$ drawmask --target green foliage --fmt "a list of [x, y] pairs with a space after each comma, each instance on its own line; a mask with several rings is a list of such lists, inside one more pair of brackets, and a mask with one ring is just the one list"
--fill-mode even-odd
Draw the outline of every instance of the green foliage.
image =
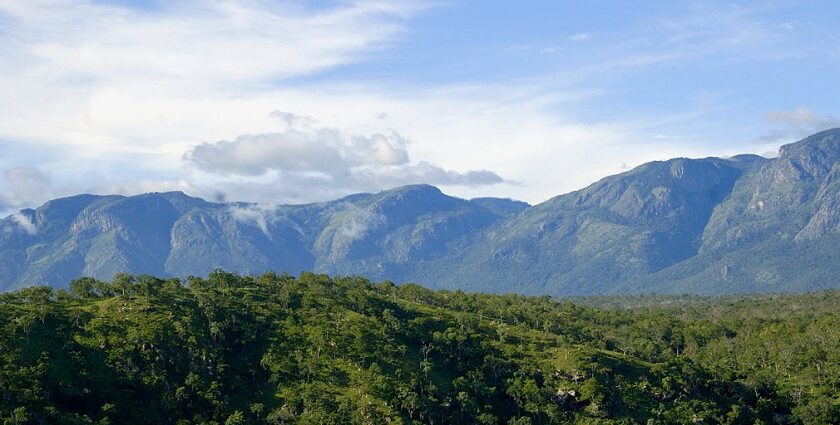
[[[486, 295], [430, 290], [414, 285], [373, 284], [361, 278], [332, 278], [319, 274], [240, 276], [216, 270], [207, 279], [165, 280], [149, 276], [118, 275], [110, 282], [84, 278], [73, 281], [66, 292], [38, 286], [0, 295], [0, 419], [1, 423], [295, 424], [634, 424], [745, 424], [762, 423], [831, 424], [840, 422], [840, 322], [838, 293], [740, 298], [630, 298], [633, 309], [600, 309], [539, 297]], [[621, 298], [587, 301], [616, 308]]]

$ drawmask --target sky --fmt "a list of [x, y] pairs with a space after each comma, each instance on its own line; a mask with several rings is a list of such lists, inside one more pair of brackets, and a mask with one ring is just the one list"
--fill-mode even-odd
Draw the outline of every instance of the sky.
[[315, 1], [0, 0], [0, 212], [8, 213], [59, 197], [82, 193], [133, 195], [146, 192], [178, 190], [210, 200], [273, 203], [317, 202], [359, 192], [374, 192], [406, 184], [429, 183], [459, 197], [497, 196], [537, 203], [652, 160], [754, 153], [772, 157], [780, 146], [826, 128], [840, 127], [840, 3], [833, 1], [586, 1], [401, 0]]

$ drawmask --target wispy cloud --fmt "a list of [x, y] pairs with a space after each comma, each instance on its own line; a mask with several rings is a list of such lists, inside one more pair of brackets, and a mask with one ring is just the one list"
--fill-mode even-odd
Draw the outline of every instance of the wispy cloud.
[[276, 220], [278, 207], [274, 204], [267, 204], [261, 203], [259, 204], [251, 204], [243, 206], [236, 204], [230, 205], [228, 210], [231, 216], [234, 220], [242, 223], [254, 225], [259, 228], [266, 237], [271, 238], [271, 234], [269, 226]]
[[46, 201], [52, 194], [52, 182], [49, 175], [36, 167], [13, 167], [3, 171], [3, 180], [0, 186], [4, 189], [0, 193], [0, 211], [23, 208], [30, 205], [33, 200], [38, 201]]
[[568, 37], [568, 40], [574, 42], [582, 42], [591, 40], [592, 36], [592, 34], [588, 33], [577, 33]]
[[14, 222], [25, 232], [30, 235], [34, 235], [37, 234], [38, 230], [36, 226], [29, 217], [20, 213], [14, 213], [11, 217]]
[[350, 203], [341, 205], [342, 211], [335, 216], [333, 224], [338, 227], [337, 233], [347, 242], [354, 241], [360, 239], [369, 232], [377, 228], [386, 224], [387, 220], [386, 216], [378, 212], [367, 209], [363, 209]]
[[[414, 2], [357, 1], [325, 10], [310, 11], [290, 3], [216, 1], [212, 2], [192, 1], [175, 2], [163, 10], [151, 12], [96, 3], [65, 0], [42, 0], [0, 3], [0, 23], [3, 35], [0, 39], [0, 84], [5, 88], [0, 96], [0, 109], [6, 111], [0, 123], [0, 137], [37, 142], [57, 142], [127, 149], [135, 143], [124, 136], [145, 129], [157, 134], [174, 124], [160, 103], [175, 103], [187, 99], [210, 98], [231, 100], [268, 88], [282, 80], [365, 59], [366, 55], [388, 46], [404, 29], [404, 20], [422, 9]], [[137, 111], [157, 108], [160, 112], [155, 122], [137, 123]], [[161, 149], [166, 141], [144, 141], [146, 149]]]
[[828, 115], [819, 115], [807, 108], [801, 106], [791, 111], [772, 111], [764, 114], [766, 120], [771, 124], [779, 124], [788, 126], [800, 131], [809, 132], [814, 132], [840, 126], [840, 118], [835, 117]]
[[765, 120], [775, 128], [768, 133], [758, 139], [759, 143], [771, 144], [787, 143], [814, 133], [831, 128], [840, 127], [840, 118], [829, 115], [820, 115], [805, 107], [801, 106], [793, 110], [785, 111], [771, 111], [764, 114]]
[[0, 9], [10, 30], [22, 30], [3, 47], [5, 51], [50, 67], [53, 73], [80, 78], [79, 82], [100, 83], [155, 80], [205, 88], [209, 85], [275, 80], [309, 73], [356, 60], [365, 51], [384, 46], [403, 30], [400, 20], [420, 10], [417, 4], [362, 1], [327, 10], [307, 11], [290, 3], [216, 1], [212, 2], [190, 1], [173, 3], [170, 9], [158, 13], [69, 0], [48, 0], [23, 2], [3, 2]]

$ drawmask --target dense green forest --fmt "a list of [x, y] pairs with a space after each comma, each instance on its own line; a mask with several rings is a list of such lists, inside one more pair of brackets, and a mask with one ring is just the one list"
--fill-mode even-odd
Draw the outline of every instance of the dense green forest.
[[840, 292], [724, 299], [644, 297], [559, 301], [548, 298], [433, 291], [414, 285], [375, 284], [360, 278], [332, 278], [319, 274], [242, 276], [216, 271], [206, 279], [164, 280], [148, 276], [117, 275], [111, 283], [85, 278], [72, 282], [67, 291], [36, 286], [0, 295], [0, 416], [8, 424], [28, 423], [325, 424], [704, 424], [840, 424]]

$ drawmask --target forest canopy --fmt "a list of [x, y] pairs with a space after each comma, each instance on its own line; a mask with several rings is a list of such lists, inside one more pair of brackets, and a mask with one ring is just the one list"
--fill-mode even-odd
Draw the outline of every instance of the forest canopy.
[[34, 423], [110, 424], [136, 423], [211, 424], [536, 424], [590, 423], [641, 424], [823, 424], [840, 423], [840, 292], [698, 299], [649, 297], [571, 301], [512, 295], [491, 295], [429, 290], [414, 284], [373, 283], [361, 278], [314, 274], [243, 276], [216, 270], [206, 278], [168, 279], [120, 274], [108, 282], [83, 277], [70, 283], [68, 291], [35, 286], [0, 295], [0, 422], [11, 424]]

